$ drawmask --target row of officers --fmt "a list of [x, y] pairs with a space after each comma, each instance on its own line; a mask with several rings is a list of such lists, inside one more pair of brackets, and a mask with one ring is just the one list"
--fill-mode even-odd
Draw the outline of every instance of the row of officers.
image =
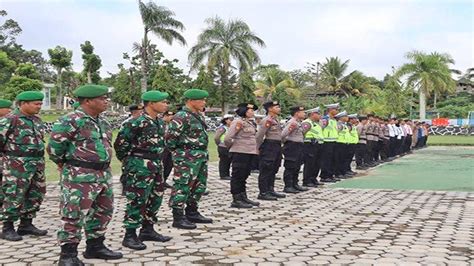
[[[351, 169], [351, 164], [355, 156], [356, 169], [364, 170], [410, 152], [412, 144], [414, 125], [411, 120], [399, 120], [395, 118], [385, 119], [372, 115], [362, 116], [341, 111], [338, 103], [327, 105], [325, 115], [319, 107], [307, 110], [302, 106], [295, 106], [290, 109], [291, 118], [283, 125], [280, 121], [281, 108], [277, 101], [270, 101], [263, 104], [266, 115], [258, 124], [255, 120], [255, 111], [259, 108], [251, 103], [240, 103], [235, 111], [238, 118], [228, 115], [222, 119], [222, 125], [218, 128], [214, 140], [218, 146], [220, 178], [229, 180], [233, 199], [231, 206], [238, 208], [249, 208], [259, 206], [259, 202], [249, 199], [246, 190], [246, 181], [251, 173], [254, 162], [258, 162], [258, 180], [259, 192], [258, 199], [274, 201], [286, 197], [286, 193], [299, 193], [322, 184], [335, 182], [352, 177], [357, 173]], [[283, 175], [284, 186], [283, 193], [275, 191], [275, 180], [283, 159], [284, 170]], [[304, 165], [302, 181], [298, 179], [302, 164]]]

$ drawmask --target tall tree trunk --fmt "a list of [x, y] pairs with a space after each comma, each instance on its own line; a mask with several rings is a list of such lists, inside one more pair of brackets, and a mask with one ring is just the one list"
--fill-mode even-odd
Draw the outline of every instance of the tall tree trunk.
[[89, 84], [93, 83], [92, 82], [91, 72], [89, 69], [87, 72], [87, 79]]
[[421, 87], [419, 90], [419, 115], [420, 119], [426, 119], [426, 96], [425, 92]]
[[147, 68], [148, 67], [147, 62], [147, 36], [147, 31], [145, 28], [145, 32], [143, 41], [141, 49], [142, 49], [140, 54], [141, 58], [141, 76], [142, 74], [141, 81], [141, 89], [142, 93], [146, 92], [147, 90], [148, 71]]
[[56, 104], [56, 109], [58, 110], [62, 110], [63, 108], [63, 104], [62, 87], [62, 69], [60, 68], [57, 69], [58, 74], [57, 81], [57, 87]]
[[226, 114], [228, 110], [227, 109], [227, 105], [226, 105], [229, 87], [228, 76], [229, 72], [228, 69], [229, 67], [224, 63], [223, 68], [222, 66], [222, 71], [220, 71], [221, 75], [220, 80], [221, 78], [221, 112], [222, 116]]
[[133, 72], [132, 68], [129, 69], [130, 77], [130, 86], [133, 97], [132, 98], [133, 102], [137, 103], [137, 104], [139, 103], [139, 99], [138, 99], [137, 95], [139, 95], [139, 93], [135, 93], [136, 89], [136, 87], [135, 80], [133, 76]]
[[434, 92], [434, 109], [436, 109], [437, 102], [437, 98], [438, 94], [437, 92]]

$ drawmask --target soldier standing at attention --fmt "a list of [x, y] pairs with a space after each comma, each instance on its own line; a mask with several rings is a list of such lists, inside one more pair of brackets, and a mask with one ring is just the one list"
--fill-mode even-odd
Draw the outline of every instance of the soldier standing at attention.
[[303, 162], [303, 146], [304, 138], [301, 123], [305, 118], [304, 106], [298, 106], [290, 108], [290, 113], [292, 117], [286, 124], [282, 132], [283, 149], [284, 159], [284, 181], [285, 185], [284, 190], [285, 193], [298, 193], [309, 189], [298, 184], [298, 177], [301, 166]]
[[307, 119], [302, 122], [302, 125], [304, 137], [304, 159], [303, 182], [303, 186], [312, 187], [316, 187], [320, 184], [317, 179], [320, 169], [321, 151], [324, 140], [323, 135], [323, 131], [321, 126], [319, 122], [321, 117], [320, 113], [320, 109], [321, 108], [317, 107], [306, 111], [310, 115]]
[[[169, 189], [173, 187], [166, 182], [168, 178], [171, 173], [173, 166], [172, 157], [171, 153], [167, 147], [165, 147], [162, 157], [162, 162], [164, 171], [163, 175], [164, 185], [166, 189]], [[166, 131], [168, 126], [174, 115], [174, 112], [170, 111], [168, 111], [163, 115], [163, 119], [165, 127], [165, 133]]]
[[[147, 246], [141, 241], [150, 241], [165, 242], [171, 240], [171, 237], [162, 236], [155, 231], [153, 227], [157, 222], [158, 212], [162, 202], [164, 190], [163, 171], [163, 166], [161, 160], [165, 145], [164, 140], [165, 126], [163, 120], [159, 119], [159, 114], [164, 113], [168, 109], [168, 104], [166, 100], [169, 97], [167, 93], [154, 90], [143, 93], [141, 97], [144, 104], [144, 110], [141, 115], [123, 124], [114, 143], [117, 158], [123, 163], [123, 169], [125, 169], [125, 185], [124, 189], [127, 202], [125, 211], [124, 224], [126, 231], [122, 244], [123, 246], [137, 250], [143, 250]], [[136, 235], [136, 229], [141, 227], [139, 236]]]
[[287, 196], [274, 190], [274, 186], [276, 175], [281, 165], [282, 156], [281, 135], [282, 128], [278, 117], [281, 112], [280, 106], [278, 101], [270, 101], [263, 104], [263, 107], [267, 113], [266, 117], [262, 119], [256, 136], [257, 144], [257, 148], [259, 151], [259, 175], [258, 179], [259, 187], [259, 192], [258, 199], [263, 200], [276, 200], [279, 198], [284, 198]]
[[233, 115], [226, 114], [221, 121], [221, 125], [217, 129], [214, 138], [216, 144], [218, 149], [219, 161], [219, 173], [220, 179], [225, 180], [231, 180], [230, 175], [230, 171], [231, 159], [229, 153], [229, 149], [224, 142], [224, 139], [229, 128], [233, 120]]
[[[4, 99], [0, 99], [0, 119], [10, 113], [11, 111], [12, 102], [8, 100]], [[3, 204], [3, 193], [1, 188], [2, 186], [2, 181], [3, 179], [2, 174], [3, 164], [2, 160], [3, 156], [3, 151], [4, 150], [0, 149], [0, 210]]]
[[334, 178], [336, 165], [335, 164], [336, 160], [335, 155], [335, 148], [338, 137], [337, 122], [334, 117], [338, 112], [339, 107], [339, 103], [338, 103], [325, 106], [328, 112], [327, 116], [323, 117], [322, 122], [324, 142], [322, 150], [321, 171], [320, 177], [322, 182], [335, 182], [339, 179]]
[[[35, 227], [32, 222], [40, 208], [43, 199], [46, 192], [46, 188], [44, 172], [45, 168], [44, 153], [44, 133], [42, 127], [42, 120], [36, 115], [40, 112], [44, 96], [42, 92], [36, 91], [26, 91], [17, 95], [16, 99], [18, 103], [19, 108], [4, 116], [0, 120], [0, 149], [3, 154], [2, 162], [3, 164], [3, 172], [2, 192], [4, 197], [4, 201], [1, 210], [0, 217], [3, 222], [3, 227], [1, 238], [11, 241], [18, 241], [22, 240], [22, 235], [30, 235], [43, 236], [47, 234], [47, 230], [41, 230]], [[16, 232], [14, 228], [14, 223], [20, 218], [20, 224]]]
[[110, 166], [112, 155], [112, 131], [109, 123], [99, 116], [108, 108], [108, 87], [99, 85], [89, 84], [77, 88], [73, 93], [78, 99], [81, 105], [76, 110], [62, 117], [54, 124], [47, 150], [51, 160], [57, 164], [61, 175], [60, 210], [62, 225], [58, 232], [58, 238], [61, 249], [58, 265], [84, 265], [77, 257], [77, 247], [81, 239], [81, 231], [83, 227], [86, 235], [86, 251], [82, 254], [86, 258], [94, 258], [110, 260], [122, 258], [122, 254], [111, 250], [104, 245], [105, 233], [113, 213], [113, 200], [112, 177]]
[[[183, 229], [196, 229], [195, 223], [212, 223], [212, 219], [202, 216], [198, 210], [198, 203], [206, 189], [207, 184], [208, 144], [207, 126], [205, 123], [204, 118], [200, 113], [204, 111], [208, 92], [200, 89], [190, 89], [185, 92], [186, 105], [179, 111], [174, 116], [169, 125], [166, 135], [166, 144], [172, 154], [174, 166], [174, 183], [170, 200], [170, 204], [173, 214], [173, 227]], [[186, 212], [184, 216], [184, 208]]]
[[241, 117], [233, 121], [224, 139], [225, 145], [229, 148], [230, 156], [232, 159], [232, 174], [230, 187], [233, 200], [230, 207], [239, 208], [249, 208], [260, 205], [259, 203], [249, 200], [246, 191], [246, 181], [251, 172], [252, 165], [251, 162], [257, 154], [256, 131], [256, 126], [252, 120], [254, 116], [254, 111], [258, 109], [257, 107], [249, 103], [243, 103], [238, 105], [236, 112], [236, 114]]

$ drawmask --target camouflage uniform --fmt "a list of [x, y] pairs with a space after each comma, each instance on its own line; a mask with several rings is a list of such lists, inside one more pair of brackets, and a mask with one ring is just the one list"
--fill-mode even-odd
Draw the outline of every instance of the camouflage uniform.
[[28, 116], [21, 113], [19, 109], [16, 110], [0, 119], [0, 148], [5, 153], [2, 160], [3, 166], [3, 175], [2, 190], [4, 197], [4, 201], [0, 217], [4, 221], [15, 221], [19, 219], [33, 219], [39, 209], [44, 197], [46, 191], [44, 171], [45, 167], [44, 154], [44, 130], [41, 119], [37, 116]]
[[203, 117], [198, 114], [192, 114], [190, 109], [183, 107], [183, 109], [177, 112], [169, 125], [166, 137], [166, 144], [172, 154], [174, 165], [174, 185], [170, 199], [170, 206], [174, 209], [183, 209], [185, 204], [197, 206], [202, 194], [205, 192], [207, 183], [208, 141], [208, 137]]
[[84, 228], [87, 239], [97, 239], [103, 237], [113, 214], [113, 201], [112, 178], [110, 167], [110, 162], [112, 154], [112, 132], [109, 123], [101, 118], [94, 118], [88, 115], [79, 106], [77, 110], [61, 118], [53, 127], [48, 147], [47, 149], [51, 160], [61, 167], [61, 198], [60, 211], [63, 226], [58, 233], [58, 238], [61, 245], [79, 243], [81, 238], [81, 229]]
[[118, 159], [123, 162], [124, 176], [125, 185], [124, 190], [128, 201], [125, 212], [124, 225], [125, 228], [137, 228], [141, 226], [144, 220], [153, 224], [157, 222], [157, 214], [162, 202], [164, 190], [163, 177], [163, 169], [161, 159], [165, 144], [164, 139], [165, 126], [163, 121], [158, 118], [154, 119], [145, 112], [136, 119], [129, 120], [123, 124], [115, 142], [114, 146]]

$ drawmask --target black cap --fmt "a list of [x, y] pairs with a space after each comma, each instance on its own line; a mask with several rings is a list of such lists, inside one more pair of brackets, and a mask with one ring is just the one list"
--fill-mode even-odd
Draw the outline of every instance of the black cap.
[[143, 105], [141, 104], [138, 105], [134, 104], [129, 106], [129, 110], [130, 112], [138, 110], [143, 110]]
[[290, 110], [290, 114], [293, 116], [296, 112], [303, 111], [306, 109], [302, 106], [293, 106], [295, 107], [291, 107]]
[[279, 106], [279, 102], [277, 101], [267, 101], [269, 102], [265, 102], [263, 105], [263, 107], [266, 111], [267, 110], [272, 107], [275, 106]]

